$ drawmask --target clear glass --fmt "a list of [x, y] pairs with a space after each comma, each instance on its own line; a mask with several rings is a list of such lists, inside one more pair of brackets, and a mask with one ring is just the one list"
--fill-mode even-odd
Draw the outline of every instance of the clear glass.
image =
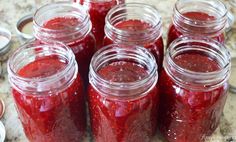
[[174, 41], [167, 50], [163, 65], [164, 68], [159, 83], [162, 89], [160, 93], [161, 98], [159, 113], [159, 127], [162, 133], [169, 142], [202, 142], [215, 131], [219, 124], [220, 118], [226, 101], [228, 88], [228, 81], [230, 74], [230, 69], [231, 65], [229, 52], [224, 46], [214, 40], [206, 38], [188, 37], [182, 37]]
[[112, 139], [113, 142], [135, 141], [149, 142], [156, 131], [157, 125], [157, 115], [159, 100], [157, 81], [158, 77], [157, 68], [154, 57], [149, 51], [142, 47], [131, 45], [113, 44], [100, 49], [96, 52], [91, 62], [89, 76], [90, 82], [89, 93], [89, 101], [90, 117], [93, 134], [93, 136], [96, 142], [108, 142]]
[[33, 24], [34, 33], [35, 37], [42, 42], [46, 42], [49, 40], [61, 41], [71, 48], [75, 54], [76, 60], [79, 66], [79, 71], [84, 80], [85, 88], [88, 83], [88, 76], [89, 66], [92, 56], [94, 53], [96, 44], [94, 36], [91, 32], [92, 26], [89, 15], [85, 9], [80, 5], [75, 3], [69, 2], [55, 2], [57, 3], [52, 3], [44, 6], [37, 10], [35, 14], [33, 19], [34, 25]]
[[8, 74], [9, 81], [12, 87], [12, 94], [15, 102], [19, 117], [23, 126], [26, 135], [29, 141], [40, 142], [44, 141], [51, 142], [59, 141], [68, 142], [77, 142], [82, 140], [86, 132], [86, 114], [82, 80], [78, 73], [78, 67], [73, 52], [68, 47], [61, 43], [51, 42], [45, 45], [34, 40], [23, 45], [13, 53], [8, 62]]
[[114, 43], [119, 43], [132, 44], [142, 46], [149, 50], [154, 55], [159, 67], [162, 66], [164, 50], [162, 35], [162, 25], [161, 18], [157, 9], [150, 5], [138, 3], [129, 3], [116, 6], [110, 10], [106, 17], [106, 21], [105, 30], [106, 37], [104, 39], [104, 45], [108, 45]]
[[175, 3], [173, 17], [172, 16], [173, 21], [173, 24], [171, 24], [169, 29], [168, 36], [168, 45], [177, 38], [183, 35], [187, 36], [188, 35], [193, 36], [193, 35], [197, 36], [213, 38], [222, 43], [226, 42], [225, 41], [224, 32], [227, 22], [227, 9], [226, 7], [221, 1], [217, 0], [179, 0]]

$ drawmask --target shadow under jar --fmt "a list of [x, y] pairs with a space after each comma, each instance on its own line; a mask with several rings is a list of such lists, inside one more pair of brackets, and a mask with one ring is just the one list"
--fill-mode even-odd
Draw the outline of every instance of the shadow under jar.
[[163, 63], [162, 77], [159, 82], [162, 89], [160, 92], [160, 98], [159, 121], [158, 125], [162, 133], [169, 142], [202, 142], [215, 131], [218, 126], [221, 115], [226, 101], [228, 88], [228, 81], [230, 73], [230, 54], [224, 46], [214, 40], [206, 38], [206, 39], [187, 37], [183, 37], [175, 40], [168, 49]]
[[86, 133], [86, 114], [85, 103], [82, 80], [78, 72], [78, 67], [73, 53], [67, 46], [58, 43], [42, 44], [38, 45], [35, 41], [32, 41], [24, 45], [17, 50], [10, 58], [8, 64], [9, 81], [12, 87], [12, 93], [16, 106], [18, 114], [24, 129], [24, 131], [29, 141], [34, 142], [77, 142], [82, 141]]
[[91, 21], [93, 26], [92, 31], [95, 36], [96, 40], [97, 48], [102, 47], [103, 40], [104, 36], [104, 32], [105, 18], [109, 10], [113, 7], [119, 4], [125, 3], [124, 2], [124, 0], [75, 0], [73, 1], [78, 2], [85, 7], [88, 11], [90, 15]]
[[226, 43], [225, 42], [225, 39], [224, 32], [227, 22], [227, 9], [226, 7], [221, 1], [217, 0], [178, 0], [175, 4], [172, 19], [173, 23], [170, 25], [168, 33], [167, 47], [168, 47], [170, 43], [182, 35], [187, 36], [207, 37], [212, 38], [218, 41], [222, 44]]
[[158, 65], [160, 71], [161, 67], [162, 67], [164, 47], [163, 44], [162, 33], [161, 26], [162, 28], [161, 18], [158, 11], [152, 6], [146, 4], [138, 3], [129, 3], [125, 4], [116, 6], [110, 10], [106, 17], [105, 32], [106, 35], [104, 39], [104, 45], [108, 45], [114, 43], [119, 43], [132, 44], [142, 46], [149, 50], [154, 56]]
[[33, 26], [34, 34], [37, 39], [43, 43], [48, 42], [48, 40], [59, 41], [64, 43], [72, 49], [75, 55], [77, 62], [79, 66], [79, 71], [83, 79], [85, 87], [86, 88], [88, 81], [88, 76], [89, 66], [90, 62], [95, 50], [95, 39], [91, 31], [92, 25], [87, 12], [81, 5], [70, 2], [55, 2], [57, 3], [52, 3], [44, 6], [38, 9], [35, 14], [33, 18]]
[[157, 85], [156, 86], [158, 77], [157, 68], [154, 57], [144, 48], [137, 46], [114, 44], [109, 46], [108, 46], [101, 49], [93, 56], [90, 67], [89, 80], [90, 80], [89, 93], [89, 103], [90, 117], [94, 141], [99, 142], [149, 142], [155, 133], [157, 128], [157, 116], [159, 101], [159, 95]]

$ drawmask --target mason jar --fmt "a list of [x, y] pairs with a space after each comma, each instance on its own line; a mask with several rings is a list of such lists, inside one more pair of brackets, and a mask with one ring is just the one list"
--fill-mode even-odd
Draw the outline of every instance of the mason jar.
[[68, 47], [63, 44], [54, 42], [47, 44], [38, 44], [34, 40], [23, 45], [13, 53], [8, 62], [8, 77], [12, 88], [11, 93], [14, 99], [18, 114], [28, 140], [32, 142], [54, 142], [58, 141], [69, 142], [75, 142], [82, 141], [86, 133], [86, 114], [85, 103], [82, 80], [78, 72], [78, 67], [73, 52]]
[[103, 46], [102, 45], [102, 44], [104, 36], [104, 32], [105, 18], [109, 10], [116, 5], [123, 3], [124, 3], [124, 0], [74, 0], [74, 2], [79, 3], [84, 6], [85, 9], [89, 12], [91, 20], [93, 26], [92, 27], [92, 31], [95, 36], [97, 45], [98, 48]]
[[95, 50], [95, 38], [91, 32], [92, 26], [89, 15], [85, 9], [81, 5], [70, 2], [57, 2], [55, 3], [48, 4], [38, 9], [35, 14], [33, 18], [33, 26], [34, 34], [37, 39], [42, 42], [46, 42], [49, 40], [60, 41], [64, 43], [71, 48], [75, 55], [76, 60], [79, 66], [79, 71], [83, 79], [85, 87], [87, 86], [88, 82], [88, 76], [89, 66], [90, 62]]
[[202, 142], [215, 131], [218, 126], [223, 110], [226, 101], [228, 88], [228, 81], [230, 73], [230, 55], [227, 49], [221, 43], [209, 38], [187, 37], [180, 37], [171, 43], [164, 58], [162, 74], [159, 82], [161, 90], [160, 93], [159, 125], [160, 130], [166, 139], [170, 142]]
[[89, 99], [89, 105], [91, 125], [94, 139], [97, 142], [118, 142], [130, 141], [135, 142], [149, 142], [155, 133], [157, 128], [157, 115], [159, 103], [159, 91], [157, 83], [158, 77], [157, 66], [155, 62], [155, 59], [151, 53], [145, 48], [133, 45], [113, 44], [100, 49], [96, 52], [92, 59], [90, 66], [89, 78], [90, 84], [88, 93]]

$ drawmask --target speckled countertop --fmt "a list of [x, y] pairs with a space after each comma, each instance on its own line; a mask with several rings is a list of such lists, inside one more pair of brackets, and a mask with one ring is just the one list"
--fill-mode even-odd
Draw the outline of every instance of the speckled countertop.
[[[22, 129], [20, 122], [18, 119], [16, 111], [14, 105], [12, 97], [10, 94], [10, 89], [9, 84], [7, 80], [6, 61], [5, 57], [0, 56], [0, 71], [4, 75], [0, 79], [0, 96], [4, 101], [6, 105], [6, 111], [3, 118], [1, 120], [4, 124], [6, 128], [6, 132], [7, 134], [6, 138], [6, 142], [23, 142], [27, 141]], [[0, 0], [0, 27], [4, 27], [10, 30], [13, 35], [12, 39], [11, 52], [18, 47], [19, 47], [20, 43], [18, 38], [16, 34], [15, 26], [18, 19], [23, 16], [27, 14], [34, 13], [32, 12], [36, 10], [35, 1], [40, 4], [49, 2], [53, 0]], [[212, 137], [209, 138], [208, 142], [236, 142], [236, 94], [229, 93], [229, 95], [221, 121], [219, 128], [215, 132]], [[172, 8], [175, 0], [126, 0], [129, 2], [133, 1], [134, 2], [142, 2], [151, 4], [156, 6], [160, 12], [162, 17], [164, 31], [163, 36], [165, 39], [167, 29], [169, 24], [171, 20]], [[227, 35], [227, 45], [231, 52], [232, 56], [236, 56], [236, 23], [233, 28]], [[157, 135], [153, 142], [164, 142], [161, 137]], [[236, 80], [236, 75], [232, 75], [230, 78]], [[236, 17], [236, 8], [232, 9]], [[227, 0], [223, 1], [228, 5], [229, 5]]]

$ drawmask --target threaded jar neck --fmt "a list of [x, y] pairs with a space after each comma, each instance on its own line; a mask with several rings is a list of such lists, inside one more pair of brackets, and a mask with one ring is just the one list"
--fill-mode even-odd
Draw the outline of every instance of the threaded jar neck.
[[[35, 39], [23, 45], [17, 50], [13, 54], [9, 59], [8, 63], [8, 67], [9, 81], [13, 88], [19, 92], [23, 92], [23, 94], [29, 93], [30, 94], [44, 94], [42, 95], [59, 92], [65, 90], [73, 81], [77, 77], [78, 73], [78, 67], [76, 62], [75, 57], [71, 49], [62, 43], [56, 42], [47, 43], [47, 44], [38, 43]], [[19, 75], [19, 71], [24, 67], [35, 61], [42, 59], [51, 59], [59, 61], [66, 65], [62, 68], [51, 74], [47, 76], [33, 77], [23, 77]]]
[[[230, 60], [230, 54], [228, 50], [221, 44], [214, 40], [207, 38], [187, 37], [183, 37], [179, 38], [172, 42], [167, 51], [163, 64], [165, 70], [170, 77], [178, 84], [185, 88], [196, 90], [201, 89], [212, 89], [216, 88], [220, 86], [228, 80], [230, 73], [230, 69], [231, 65]], [[176, 61], [176, 57], [180, 57], [180, 55], [188, 54], [192, 55], [196, 53], [200, 55], [206, 56], [209, 60], [213, 62], [217, 65], [219, 69], [205, 72], [199, 71], [191, 70], [179, 65]], [[195, 64], [191, 64], [191, 66], [195, 66]], [[193, 60], [198, 60], [197, 58]], [[183, 62], [188, 62], [187, 60]]]
[[[89, 75], [90, 83], [96, 90], [102, 94], [109, 96], [118, 97], [131, 97], [135, 96], [135, 97], [144, 95], [145, 94], [152, 89], [156, 85], [158, 77], [157, 68], [157, 67], [154, 56], [146, 49], [145, 48], [133, 45], [116, 44], [112, 44], [110, 45], [102, 48], [96, 52], [92, 59], [90, 66], [90, 70]], [[119, 61], [130, 62], [136, 64], [137, 64], [141, 67], [146, 69], [147, 75], [139, 80], [130, 82], [117, 82], [106, 79], [103, 77], [98, 73], [101, 68], [110, 64], [114, 62], [121, 62]]]
[[[162, 32], [161, 28], [162, 26], [161, 18], [156, 8], [150, 5], [138, 3], [126, 3], [128, 4], [124, 4], [118, 5], [114, 7], [108, 12], [105, 22], [106, 22], [105, 27], [105, 33], [107, 37], [116, 43], [132, 43], [143, 44], [153, 42], [161, 36]], [[121, 28], [117, 26], [119, 24], [129, 20], [142, 22], [145, 26], [145, 28], [141, 29], [137, 29], [138, 27], [139, 28], [137, 24], [129, 25], [131, 29], [136, 29], [138, 30], [129, 30], [125, 28]]]
[[202, 35], [210, 37], [214, 37], [218, 35], [223, 33], [226, 26], [227, 20], [227, 11], [228, 11], [226, 7], [221, 1], [217, 0], [179, 0], [175, 3], [174, 10], [173, 19], [173, 23], [177, 29], [178, 30], [182, 33], [187, 34], [191, 34]]
[[[89, 15], [87, 12], [80, 4], [71, 2], [56, 2], [54, 3], [48, 4], [43, 6], [37, 10], [33, 18], [33, 29], [35, 37], [40, 40], [46, 41], [50, 39], [51, 40], [55, 40], [67, 43], [71, 42], [75, 40], [82, 39], [88, 34], [90, 33], [92, 26]], [[77, 23], [73, 26], [69, 26], [63, 29], [53, 29], [45, 27], [45, 24], [49, 21], [56, 18], [69, 18], [64, 20], [72, 19], [76, 19]]]

